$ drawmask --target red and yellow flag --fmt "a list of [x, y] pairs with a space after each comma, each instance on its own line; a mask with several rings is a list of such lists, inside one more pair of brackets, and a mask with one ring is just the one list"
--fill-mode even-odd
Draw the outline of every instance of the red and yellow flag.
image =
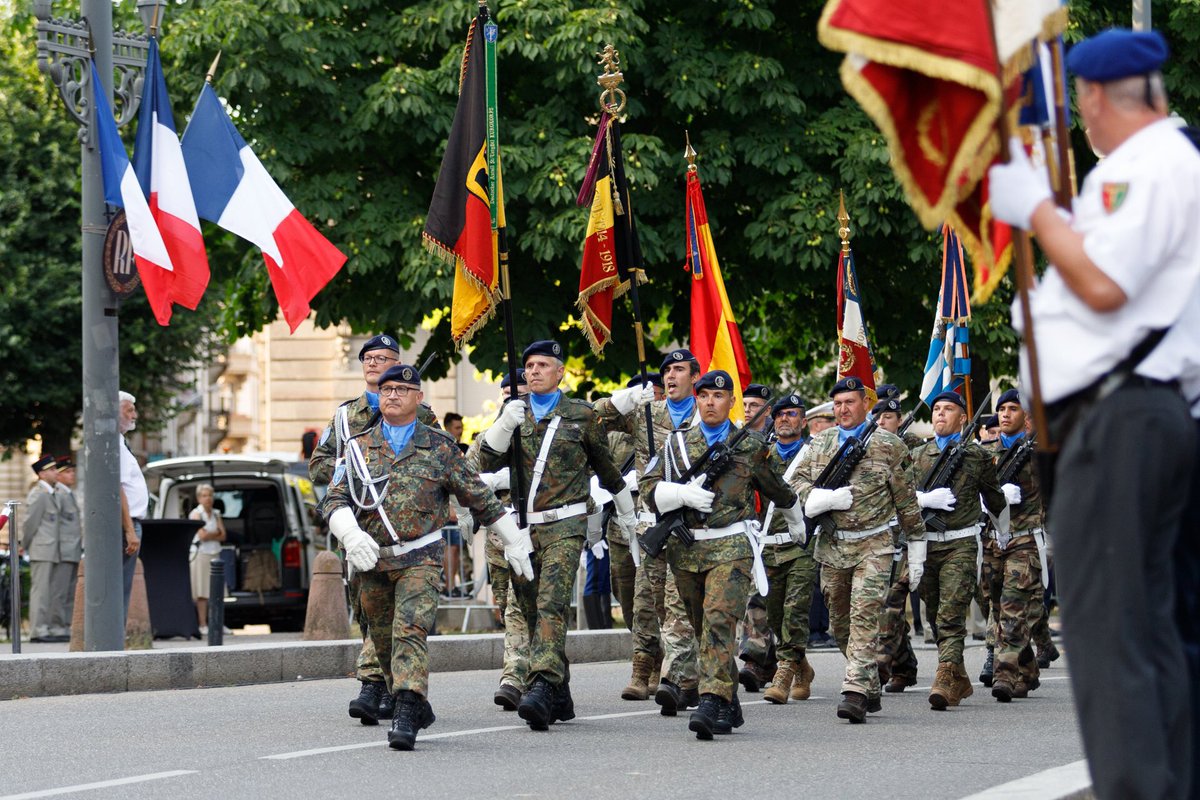
[[866, 324], [862, 312], [860, 291], [852, 251], [846, 241], [844, 246], [839, 255], [837, 279], [837, 320], [839, 349], [837, 379], [856, 376], [864, 385], [869, 406], [873, 406], [877, 398], [876, 391], [875, 364]]
[[692, 275], [691, 292], [690, 349], [697, 359], [702, 373], [720, 368], [736, 379], [734, 388], [735, 398], [731, 416], [735, 422], [743, 419], [742, 392], [751, 381], [752, 377], [742, 339], [726, 291], [707, 216], [699, 177], [694, 167], [689, 167], [686, 178], [686, 225], [687, 267]]

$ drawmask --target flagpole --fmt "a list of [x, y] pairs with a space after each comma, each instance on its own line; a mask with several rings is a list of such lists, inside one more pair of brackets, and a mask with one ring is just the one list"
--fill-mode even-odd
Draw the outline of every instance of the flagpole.
[[1055, 187], [1056, 203], [1062, 208], [1070, 210], [1075, 191], [1074, 162], [1070, 147], [1069, 128], [1067, 117], [1065, 91], [1065, 78], [1063, 54], [1063, 45], [1061, 37], [1056, 37], [1050, 45], [1053, 81], [1054, 113], [1054, 120], [1058, 167], [1058, 181]]

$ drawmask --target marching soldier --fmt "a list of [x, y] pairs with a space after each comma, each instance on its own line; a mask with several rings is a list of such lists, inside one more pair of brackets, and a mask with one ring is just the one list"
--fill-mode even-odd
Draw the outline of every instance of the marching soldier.
[[733, 465], [717, 479], [711, 491], [702, 487], [703, 476], [687, 484], [675, 481], [715, 443], [728, 440], [733, 430], [729, 417], [734, 398], [732, 379], [725, 371], [708, 372], [694, 384], [701, 424], [673, 433], [664, 444], [659, 458], [640, 481], [643, 497], [659, 515], [680, 509], [695, 541], [690, 547], [672, 536], [666, 546], [668, 561], [692, 625], [699, 634], [700, 703], [689, 719], [689, 727], [701, 740], [728, 733], [744, 724], [737, 695], [736, 628], [753, 585], [762, 593], [767, 592], [754, 517], [754, 490], [776, 504], [796, 540], [803, 538], [803, 519], [795, 495], [768, 464], [765, 441], [752, 431], [732, 449]]
[[417, 412], [422, 396], [417, 369], [397, 363], [378, 378], [381, 422], [347, 441], [346, 465], [334, 479], [325, 503], [329, 530], [345, 547], [347, 563], [360, 573], [360, 604], [395, 708], [387, 741], [392, 749], [413, 750], [417, 732], [436, 721], [427, 697], [428, 669], [426, 636], [436, 621], [444, 546], [441, 530], [451, 518], [448, 498], [451, 494], [483, 524], [492, 526], [505, 542], [505, 552], [515, 572], [532, 577], [529, 539], [472, 470], [450, 437], [417, 421]]
[[593, 471], [599, 478], [600, 486], [612, 494], [619, 522], [631, 535], [637, 526], [631, 494], [609, 452], [605, 435], [590, 404], [566, 397], [559, 388], [564, 372], [562, 347], [555, 341], [536, 341], [523, 351], [524, 370], [530, 393], [525, 400], [509, 400], [494, 423], [483, 435], [479, 464], [488, 472], [507, 466], [514, 432], [520, 430], [519, 458], [528, 481], [526, 514], [534, 546], [533, 560], [537, 575], [528, 581], [514, 581], [512, 587], [530, 630], [529, 686], [518, 706], [518, 714], [535, 730], [547, 730], [551, 722], [574, 718], [565, 645], [570, 596], [587, 531], [587, 516], [591, 510], [589, 478]]
[[830, 394], [837, 425], [814, 435], [797, 470], [795, 483], [807, 516], [814, 519], [830, 512], [836, 530], [819, 536], [815, 548], [815, 560], [821, 564], [821, 587], [830, 611], [831, 630], [848, 662], [836, 716], [854, 723], [865, 723], [867, 712], [881, 710], [881, 694], [876, 655], [876, 643], [895, 547], [892, 531], [894, 517], [911, 545], [925, 536], [908, 470], [908, 450], [897, 436], [877, 429], [868, 442], [865, 456], [851, 473], [848, 485], [835, 489], [813, 487], [822, 470], [834, 459], [844, 441], [865, 431], [868, 408], [863, 383], [854, 377], [840, 379]]
[[963, 656], [966, 616], [976, 589], [981, 550], [980, 538], [981, 496], [992, 516], [999, 515], [1008, 503], [997, 483], [995, 467], [987, 453], [977, 443], [962, 441], [962, 432], [967, 410], [962, 396], [953, 392], [944, 392], [933, 398], [931, 406], [935, 439], [913, 451], [913, 471], [918, 481], [930, 471], [946, 446], [964, 447], [963, 463], [950, 486], [917, 492], [917, 500], [922, 509], [937, 512], [938, 529], [929, 526], [920, 542], [909, 541], [909, 560], [910, 582], [921, 587], [922, 599], [936, 623], [939, 664], [929, 696], [930, 708], [942, 711], [974, 693], [973, 687], [965, 671]]
[[[746, 386], [743, 396], [743, 407], [744, 419], [748, 425], [760, 410], [768, 403], [772, 393], [769, 387], [756, 383], [751, 383]], [[754, 423], [752, 429], [761, 433], [765, 431], [770, 421], [765, 414]]]

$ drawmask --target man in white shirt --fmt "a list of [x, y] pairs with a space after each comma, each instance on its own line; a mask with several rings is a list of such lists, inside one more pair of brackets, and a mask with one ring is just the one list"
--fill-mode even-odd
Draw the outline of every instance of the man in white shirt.
[[122, 518], [125, 541], [123, 564], [124, 594], [124, 609], [127, 614], [141, 539], [142, 529], [141, 523], [148, 510], [148, 489], [138, 461], [132, 452], [125, 436], [134, 429], [138, 416], [135, 396], [122, 390], [119, 394], [120, 405], [119, 414], [119, 428], [122, 435], [120, 457], [120, 467]]

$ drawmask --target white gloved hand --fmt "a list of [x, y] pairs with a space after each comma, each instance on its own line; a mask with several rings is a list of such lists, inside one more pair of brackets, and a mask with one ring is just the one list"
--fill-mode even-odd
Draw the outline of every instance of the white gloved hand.
[[794, 543], [807, 547], [809, 535], [804, 519], [803, 506], [797, 501], [791, 507], [780, 510], [781, 515], [787, 524], [789, 533]]
[[504, 467], [497, 471], [490, 473], [481, 473], [480, 477], [489, 488], [494, 492], [510, 489], [510, 471], [508, 467]]
[[1008, 505], [1015, 505], [1020, 503], [1022, 498], [1022, 492], [1018, 485], [1011, 483], [1007, 483], [1000, 486], [1005, 496]]
[[500, 537], [504, 547], [504, 556], [516, 576], [532, 581], [534, 574], [530, 556], [533, 551], [533, 546], [528, 529], [519, 529], [516, 520], [512, 513], [507, 513], [490, 525], [489, 529]]
[[625, 484], [631, 493], [639, 491], [638, 478], [636, 470], [631, 469], [624, 477]]
[[380, 547], [369, 534], [361, 529], [353, 512], [349, 507], [343, 506], [332, 513], [328, 519], [329, 530], [342, 544], [346, 552], [346, 560], [357, 572], [365, 572], [374, 568], [378, 561]]
[[816, 518], [830, 511], [839, 510], [847, 510], [852, 506], [853, 496], [850, 487], [842, 487], [834, 490], [813, 488], [810, 492], [804, 506], [804, 513], [811, 518]]
[[654, 400], [653, 384], [647, 382], [641, 387], [632, 387], [615, 391], [612, 395], [611, 400], [613, 405], [622, 416], [626, 416], [635, 410], [645, 406]]
[[1015, 137], [1009, 141], [1010, 163], [993, 165], [988, 172], [989, 183], [988, 192], [993, 216], [1011, 225], [1028, 230], [1031, 226], [1031, 218], [1038, 205], [1052, 196], [1047, 174], [1044, 169], [1039, 169], [1031, 163], [1020, 140]]
[[699, 475], [687, 484], [681, 484], [662, 481], [656, 485], [654, 500], [659, 512], [664, 513], [678, 509], [685, 506], [695, 509], [703, 513], [710, 513], [712, 509], [712, 504], [715, 494], [703, 488], [702, 484], [705, 476]]
[[908, 545], [909, 591], [916, 591], [923, 575], [927, 551], [927, 542], [923, 540], [909, 540]]
[[634, 503], [628, 485], [612, 497], [616, 513], [616, 520], [621, 529], [631, 542], [635, 540], [637, 529], [637, 520]]
[[917, 491], [916, 493], [918, 504], [921, 508], [945, 511], [952, 511], [956, 503], [956, 499], [952, 491], [948, 488], [942, 487], [925, 492]]
[[484, 433], [484, 441], [495, 452], [507, 452], [514, 431], [519, 428], [525, 419], [527, 406], [524, 400], [517, 399], [506, 402], [494, 424]]

